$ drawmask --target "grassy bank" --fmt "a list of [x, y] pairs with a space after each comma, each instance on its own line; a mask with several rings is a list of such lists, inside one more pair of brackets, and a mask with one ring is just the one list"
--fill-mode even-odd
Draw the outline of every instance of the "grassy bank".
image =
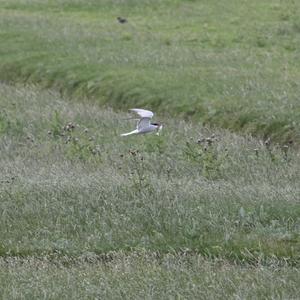
[[299, 199], [300, 162], [299, 154], [292, 149], [269, 146], [250, 137], [241, 137], [224, 130], [215, 130], [165, 118], [166, 124], [161, 136], [141, 136], [122, 138], [118, 134], [132, 129], [134, 122], [124, 120], [128, 115], [100, 109], [97, 105], [84, 104], [61, 98], [57, 92], [39, 90], [34, 87], [18, 87], [1, 84], [0, 89], [0, 267], [0, 294], [2, 299], [88, 299], [97, 297], [108, 299], [164, 299], [168, 298], [211, 299], [262, 298], [269, 299], [294, 298], [299, 292], [299, 216], [300, 212]]
[[[300, 129], [299, 122], [300, 67], [299, 62], [300, 25], [298, 15], [300, 3], [296, 1], [228, 1], [72, 1], [0, 0], [0, 79], [15, 82], [34, 82], [46, 87], [53, 87], [66, 95], [94, 98], [98, 102], [120, 109], [135, 106], [145, 106], [166, 113], [193, 117], [201, 122], [259, 135], [283, 142], [291, 140], [298, 142]], [[121, 24], [115, 19], [119, 16], [127, 17], [128, 23]]]
[[1, 85], [0, 93], [1, 107], [0, 129], [1, 139], [0, 178], [1, 182], [0, 205], [2, 215], [0, 221], [0, 255], [5, 256], [44, 255], [54, 253], [75, 256], [86, 252], [101, 253], [120, 250], [143, 249], [166, 252], [188, 249], [209, 257], [219, 257], [240, 262], [247, 261], [253, 263], [274, 258], [292, 265], [299, 265], [299, 181], [300, 171], [299, 154], [288, 148], [267, 147], [261, 142], [248, 138], [243, 138], [224, 131], [215, 131], [168, 119], [162, 136], [146, 136], [122, 138], [118, 135], [132, 128], [135, 124], [121, 119], [128, 117], [124, 114], [116, 114], [109, 110], [101, 111], [98, 107], [64, 100], [52, 92], [42, 92], [33, 88], [18, 88]]

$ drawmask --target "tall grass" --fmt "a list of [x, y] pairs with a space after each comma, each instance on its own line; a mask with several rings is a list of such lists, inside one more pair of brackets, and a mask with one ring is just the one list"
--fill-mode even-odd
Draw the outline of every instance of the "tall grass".
[[136, 125], [126, 119], [128, 115], [100, 109], [99, 106], [62, 99], [56, 91], [42, 91], [36, 87], [11, 86], [0, 84], [0, 282], [0, 294], [2, 299], [87, 299], [94, 298], [117, 299], [159, 299], [174, 298], [205, 299], [254, 299], [279, 299], [296, 298], [299, 293], [299, 186], [300, 172], [299, 153], [287, 147], [266, 144], [249, 136], [241, 137], [224, 130], [215, 130], [172, 119], [163, 119], [166, 124], [161, 136], [137, 136], [123, 139], [118, 135]]
[[[85, 97], [94, 98], [97, 102], [120, 109], [135, 106], [148, 106], [165, 113], [188, 116], [205, 124], [210, 124], [254, 134], [282, 142], [299, 141], [299, 114], [300, 110], [298, 97], [300, 90], [299, 79], [299, 20], [297, 12], [300, 8], [298, 1], [225, 1], [88, 1], [68, 1], [0, 0], [0, 23], [0, 78], [5, 81], [38, 83], [45, 87], [52, 87], [64, 94], [80, 98]], [[127, 17], [128, 23], [121, 24], [115, 19], [119, 16]]]
[[0, 98], [1, 108], [0, 128], [1, 138], [0, 178], [1, 182], [0, 205], [2, 214], [0, 221], [0, 252], [2, 256], [47, 254], [78, 255], [87, 252], [100, 253], [119, 250], [144, 249], [165, 252], [186, 250], [196, 252], [209, 257], [221, 257], [235, 261], [258, 262], [275, 258], [293, 265], [299, 263], [299, 178], [300, 172], [299, 155], [291, 149], [267, 145], [250, 137], [240, 137], [228, 132], [195, 126], [178, 120], [167, 119], [163, 135], [159, 137], [153, 135], [122, 138], [118, 135], [136, 125], [124, 120], [126, 114], [117, 114], [109, 110], [104, 111], [94, 106], [63, 100], [55, 92], [42, 92], [35, 88], [16, 88], [1, 84]]
[[12, 258], [4, 260], [0, 258], [0, 278], [1, 282], [0, 293], [3, 299], [129, 299], [248, 299], [296, 299], [299, 292], [299, 269], [286, 267], [278, 268], [276, 263], [268, 267], [261, 265], [255, 267], [234, 265], [222, 260], [212, 261], [204, 259], [200, 256], [178, 256], [171, 254], [160, 257], [147, 252], [126, 254], [122, 253], [113, 255], [106, 261], [100, 261], [92, 253], [75, 261], [67, 257], [59, 260], [54, 260], [50, 258], [36, 259], [31, 258], [27, 259]]

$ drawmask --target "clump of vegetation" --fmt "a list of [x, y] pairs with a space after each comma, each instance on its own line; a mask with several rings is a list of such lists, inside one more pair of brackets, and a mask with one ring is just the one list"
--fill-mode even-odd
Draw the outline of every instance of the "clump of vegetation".
[[219, 149], [215, 135], [210, 136], [212, 137], [202, 138], [198, 139], [197, 143], [188, 141], [186, 143], [186, 148], [184, 152], [188, 159], [198, 164], [200, 169], [201, 174], [205, 177], [209, 179], [215, 179], [220, 178], [222, 173], [222, 169], [226, 162], [227, 153], [227, 149]]
[[48, 130], [48, 136], [55, 139], [59, 143], [64, 146], [66, 154], [66, 158], [73, 159], [77, 159], [86, 160], [90, 159], [92, 155], [97, 156], [100, 162], [101, 152], [100, 146], [96, 144], [93, 135], [90, 134], [88, 128], [81, 128], [80, 124], [75, 124], [69, 121], [66, 125], [62, 125], [62, 118], [60, 117], [58, 112], [55, 112], [55, 116], [51, 125], [52, 130]]

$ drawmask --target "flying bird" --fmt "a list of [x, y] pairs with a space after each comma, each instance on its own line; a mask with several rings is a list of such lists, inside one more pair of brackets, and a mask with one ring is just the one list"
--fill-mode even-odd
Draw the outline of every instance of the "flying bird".
[[158, 135], [162, 128], [162, 124], [158, 123], [151, 123], [151, 120], [154, 115], [155, 114], [151, 111], [142, 109], [130, 109], [129, 111], [136, 113], [140, 118], [136, 120], [138, 120], [137, 124], [136, 129], [132, 131], [127, 133], [121, 134], [121, 136], [126, 136], [136, 134], [144, 134], [153, 132], [157, 132], [156, 134]]

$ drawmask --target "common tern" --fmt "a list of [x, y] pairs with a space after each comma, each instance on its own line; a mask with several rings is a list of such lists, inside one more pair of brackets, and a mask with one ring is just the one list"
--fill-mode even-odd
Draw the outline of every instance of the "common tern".
[[126, 136], [136, 134], [143, 134], [150, 133], [155, 131], [158, 133], [156, 133], [158, 136], [162, 128], [162, 124], [158, 123], [151, 123], [151, 120], [154, 115], [155, 114], [151, 111], [142, 109], [130, 109], [129, 111], [136, 113], [140, 118], [136, 120], [138, 120], [137, 124], [136, 129], [132, 131], [127, 133], [121, 134], [121, 136]]

